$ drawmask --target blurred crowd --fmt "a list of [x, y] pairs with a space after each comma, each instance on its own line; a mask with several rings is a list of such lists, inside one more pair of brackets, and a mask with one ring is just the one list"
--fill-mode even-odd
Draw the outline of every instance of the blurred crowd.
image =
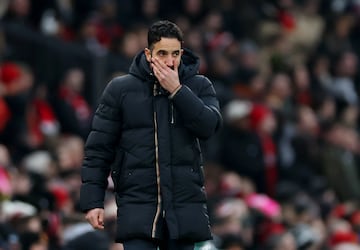
[[[105, 202], [106, 220], [105, 231], [94, 231], [85, 221], [78, 204], [83, 148], [96, 104], [85, 92], [99, 84], [104, 87], [110, 78], [126, 73], [134, 56], [146, 46], [147, 27], [155, 20], [168, 19], [178, 24], [185, 34], [184, 46], [194, 51], [201, 59], [200, 73], [205, 74], [214, 84], [221, 106], [224, 122], [223, 128], [215, 137], [203, 142], [206, 184], [214, 240], [197, 248], [234, 250], [360, 250], [360, 136], [359, 109], [360, 1], [355, 0], [91, 0], [1, 0], [0, 5], [0, 250], [43, 250], [122, 249], [120, 244], [113, 244], [116, 211], [111, 180]], [[63, 50], [69, 45], [77, 45], [105, 63], [94, 66], [102, 69], [103, 78], [89, 80], [88, 71], [79, 64], [69, 63], [56, 80], [43, 81], [48, 66], [57, 67], [55, 58], [27, 48], [25, 57], [15, 45], [17, 41], [7, 27], [12, 25], [28, 30], [43, 40], [56, 41], [62, 56], [71, 58], [71, 51]], [[45, 63], [40, 70], [35, 62], [40, 59]]]

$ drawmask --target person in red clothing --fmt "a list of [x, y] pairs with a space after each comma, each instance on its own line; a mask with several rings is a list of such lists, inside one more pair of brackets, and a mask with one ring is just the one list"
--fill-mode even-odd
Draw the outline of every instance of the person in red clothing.
[[6, 126], [11, 116], [11, 113], [8, 106], [5, 101], [0, 94], [0, 134]]
[[5, 128], [11, 116], [11, 112], [9, 107], [4, 98], [4, 96], [6, 96], [8, 92], [8, 87], [12, 81], [16, 80], [20, 76], [20, 72], [19, 69], [12, 64], [5, 64], [5, 63], [0, 66], [0, 132], [2, 132]]
[[44, 143], [51, 143], [52, 139], [56, 138], [59, 134], [60, 130], [60, 125], [53, 109], [47, 99], [47, 87], [44, 85], [38, 85], [35, 90], [35, 96], [31, 101], [29, 106], [27, 110], [27, 116], [28, 130], [29, 136], [28, 138], [31, 145], [36, 147], [39, 146], [44, 145]]
[[17, 63], [9, 61], [6, 61], [0, 65], [0, 80], [1, 84], [5, 89], [6, 96], [7, 95], [14, 96], [24, 91], [29, 89], [32, 85], [32, 76], [25, 67], [24, 67]]
[[272, 137], [272, 135], [275, 130], [277, 125], [276, 120], [273, 113], [269, 108], [264, 105], [260, 104], [254, 104], [250, 113], [250, 118], [251, 126], [258, 135], [260, 139], [262, 145], [263, 155], [265, 170], [265, 181], [266, 191], [270, 196], [274, 195], [277, 181], [278, 177], [277, 160], [276, 146]]
[[26, 128], [25, 116], [27, 100], [26, 97], [28, 92], [33, 85], [33, 74], [26, 66], [17, 62], [9, 61], [0, 62], [0, 141], [12, 148], [24, 148], [26, 144], [23, 136]]
[[81, 69], [77, 68], [70, 68], [65, 74], [64, 78], [59, 87], [54, 105], [55, 112], [60, 122], [62, 132], [70, 134], [74, 134], [79, 135], [84, 138], [86, 137], [90, 129], [91, 120], [92, 116], [92, 110], [89, 104], [84, 96], [82, 92], [84, 87], [85, 81], [85, 77], [84, 73]]

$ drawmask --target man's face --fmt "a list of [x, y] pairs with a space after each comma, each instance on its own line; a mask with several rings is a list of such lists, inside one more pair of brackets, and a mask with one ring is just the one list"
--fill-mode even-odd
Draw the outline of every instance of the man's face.
[[146, 58], [148, 62], [151, 62], [151, 58], [153, 57], [157, 58], [169, 67], [173, 69], [174, 69], [174, 65], [179, 65], [183, 51], [181, 48], [181, 42], [179, 41], [175, 38], [160, 38], [162, 39], [158, 42], [153, 44], [152, 48], [146, 48], [145, 51]]

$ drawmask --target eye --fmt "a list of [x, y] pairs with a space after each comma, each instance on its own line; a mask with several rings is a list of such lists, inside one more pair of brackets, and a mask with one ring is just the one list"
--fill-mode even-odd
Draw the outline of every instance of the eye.
[[158, 54], [158, 56], [162, 57], [166, 55], [165, 51], [159, 51]]
[[180, 52], [179, 51], [175, 51], [174, 53], [173, 51], [173, 56], [176, 57], [180, 55]]

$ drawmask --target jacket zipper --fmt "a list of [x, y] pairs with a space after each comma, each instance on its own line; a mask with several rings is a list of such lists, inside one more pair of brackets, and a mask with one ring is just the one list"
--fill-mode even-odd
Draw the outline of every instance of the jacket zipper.
[[[157, 207], [156, 212], [153, 223], [152, 228], [152, 238], [155, 238], [156, 229], [156, 225], [160, 215], [161, 206], [161, 202], [160, 183], [160, 175], [159, 162], [158, 143], [158, 133], [157, 128], [158, 130], [157, 122], [157, 118], [156, 120], [157, 114], [155, 110], [154, 111], [153, 115], [154, 121], [154, 126], [155, 134], [154, 132], [155, 148], [155, 159], [157, 183]], [[157, 92], [156, 84], [154, 84], [154, 86], [153, 93], [155, 97], [157, 94], [156, 90]]]

